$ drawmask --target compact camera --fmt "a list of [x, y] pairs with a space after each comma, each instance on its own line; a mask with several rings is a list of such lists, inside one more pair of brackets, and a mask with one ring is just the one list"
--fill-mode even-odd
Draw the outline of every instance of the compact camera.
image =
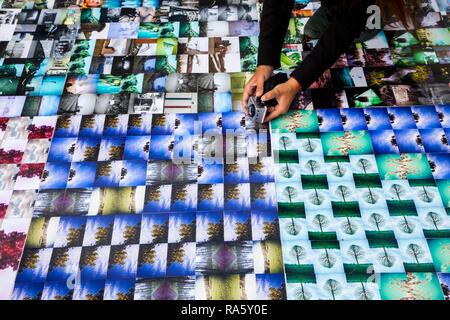
[[[263, 123], [267, 113], [267, 108], [270, 107], [276, 106], [278, 103], [276, 99], [272, 99], [268, 101], [263, 102], [260, 97], [251, 96], [248, 101], [248, 111], [249, 117], [253, 119], [254, 122], [259, 123]], [[264, 84], [264, 93], [272, 90], [276, 86], [287, 81], [288, 79], [286, 73], [277, 73], [266, 81]]]

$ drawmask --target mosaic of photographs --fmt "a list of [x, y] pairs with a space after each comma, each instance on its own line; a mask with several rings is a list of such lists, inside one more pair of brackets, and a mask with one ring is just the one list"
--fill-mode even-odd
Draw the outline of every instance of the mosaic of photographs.
[[[395, 20], [372, 40], [352, 45], [330, 70], [295, 100], [294, 109], [309, 109], [288, 114], [272, 123], [272, 137], [261, 132], [241, 112], [242, 88], [256, 67], [261, 2], [254, 0], [63, 0], [0, 0], [0, 299], [376, 299], [449, 299], [450, 263], [448, 140], [450, 38], [445, 0], [424, 1], [408, 32]], [[310, 53], [316, 41], [302, 42], [303, 27], [321, 3], [297, 0], [281, 56], [282, 69], [288, 72]]]
[[447, 136], [449, 132], [450, 106], [402, 107], [381, 108], [305, 110], [293, 111], [271, 123], [274, 153], [276, 164], [275, 175], [284, 261], [287, 283], [287, 298], [295, 299], [444, 299], [445, 287], [448, 283], [450, 234], [449, 169], [450, 157]]
[[[7, 265], [17, 272], [12, 299], [70, 299], [229, 299], [284, 298], [285, 293], [272, 158], [266, 150], [270, 150], [268, 133], [257, 135], [242, 113], [231, 113], [106, 115], [25, 117], [5, 119], [2, 146], [2, 209], [4, 240], [17, 248]], [[196, 120], [208, 125], [195, 135], [194, 129]], [[234, 131], [234, 136], [222, 139], [224, 131]], [[21, 246], [25, 248], [20, 265], [17, 260]], [[17, 224], [23, 228], [22, 232], [8, 230]], [[236, 158], [226, 161], [223, 154], [234, 154]], [[6, 286], [1, 290], [5, 296], [10, 288]]]

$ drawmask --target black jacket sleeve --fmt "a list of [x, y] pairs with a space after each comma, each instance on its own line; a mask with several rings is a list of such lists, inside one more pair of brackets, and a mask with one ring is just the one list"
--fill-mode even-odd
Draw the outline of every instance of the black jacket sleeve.
[[367, 19], [367, 15], [366, 11], [370, 1], [363, 1], [355, 3], [352, 7], [343, 8], [336, 14], [328, 28], [324, 33], [314, 48], [296, 70], [290, 75], [297, 80], [305, 90], [336, 62], [340, 55], [344, 53], [358, 36], [364, 31]]
[[264, 0], [261, 16], [258, 57], [258, 65], [271, 65], [276, 69], [280, 67], [280, 57], [281, 51], [294, 5], [295, 0]]
[[[354, 1], [351, 6], [339, 6], [339, 1], [336, 1], [336, 13], [328, 28], [323, 34], [314, 48], [297, 69], [292, 72], [291, 76], [297, 80], [305, 90], [336, 62], [340, 55], [344, 53], [352, 43], [365, 29], [367, 18], [366, 8], [375, 1], [370, 0], [363, 0], [359, 1]], [[260, 37], [260, 46], [258, 64], [268, 64], [278, 68], [279, 64], [281, 50], [287, 29], [289, 18], [291, 13], [287, 14], [287, 10], [291, 11], [292, 7], [286, 6], [285, 2], [292, 2], [289, 0], [265, 0], [261, 18]]]

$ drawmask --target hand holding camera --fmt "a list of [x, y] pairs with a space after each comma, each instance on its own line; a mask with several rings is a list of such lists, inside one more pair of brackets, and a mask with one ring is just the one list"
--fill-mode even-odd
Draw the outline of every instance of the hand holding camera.
[[301, 86], [294, 78], [288, 79], [287, 74], [281, 73], [272, 76], [273, 68], [269, 66], [259, 66], [256, 73], [249, 81], [244, 89], [243, 101], [242, 102], [244, 112], [256, 122], [259, 123], [267, 122], [287, 112], [291, 104], [297, 93], [301, 90]]

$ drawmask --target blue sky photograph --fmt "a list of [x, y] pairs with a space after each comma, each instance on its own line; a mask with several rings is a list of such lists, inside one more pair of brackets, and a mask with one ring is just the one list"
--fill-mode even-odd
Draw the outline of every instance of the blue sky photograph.
[[203, 161], [200, 165], [202, 169], [201, 170], [200, 176], [198, 178], [198, 183], [207, 184], [221, 183], [224, 181], [223, 172], [223, 164], [215, 163], [211, 163], [211, 164], [204, 162]]
[[[153, 230], [157, 228], [161, 228], [163, 227], [168, 228], [169, 219], [169, 215], [165, 213], [159, 213], [151, 214], [153, 213], [145, 214], [145, 212], [142, 216], [141, 229], [140, 239], [140, 243], [145, 244], [149, 244], [154, 242]], [[161, 241], [167, 242], [167, 233], [166, 235], [166, 239], [161, 239]]]
[[[150, 135], [151, 133], [151, 120], [152, 116], [149, 112], [148, 114], [130, 115], [128, 122], [127, 136], [139, 136]], [[132, 117], [138, 117], [140, 124], [141, 125], [137, 126], [132, 125], [131, 121]]]
[[398, 146], [400, 153], [421, 153], [425, 152], [424, 147], [418, 144], [418, 139], [422, 139], [417, 129], [406, 129], [404, 130], [395, 130], [395, 135]]
[[17, 282], [15, 285], [12, 295], [12, 299], [15, 300], [22, 300], [31, 298], [35, 299], [39, 299], [42, 294], [44, 286], [44, 282]]
[[[438, 128], [444, 125], [444, 123], [441, 124], [441, 122], [436, 111], [440, 107], [430, 106], [411, 106], [411, 110], [416, 116], [416, 125], [418, 129], [434, 128]], [[444, 121], [450, 118], [449, 116], [444, 117]]]
[[[20, 272], [18, 272], [16, 277], [16, 281], [21, 282], [45, 282], [52, 253], [52, 248], [45, 248], [36, 251], [38, 258], [33, 268], [21, 266]], [[31, 251], [34, 255], [35, 252], [32, 248]], [[30, 252], [25, 252], [26, 257]]]
[[79, 115], [75, 115], [77, 116], [70, 116], [67, 121], [71, 121], [68, 127], [67, 128], [63, 127], [56, 127], [54, 133], [54, 137], [77, 137], [80, 129], [81, 116]]
[[204, 212], [197, 212], [196, 217], [196, 242], [205, 242], [209, 240], [208, 229], [209, 224], [223, 223], [224, 216], [222, 211], [208, 211]]
[[[86, 221], [86, 225], [83, 242], [83, 246], [93, 246], [97, 244], [96, 234], [101, 230], [107, 228], [112, 228], [114, 223], [114, 215], [107, 215], [105, 216], [92, 216], [88, 217]], [[110, 240], [107, 241], [110, 243]]]
[[252, 209], [261, 210], [276, 210], [277, 208], [276, 191], [274, 183], [266, 183], [262, 184], [252, 184], [250, 189], [253, 189], [252, 201], [251, 205]]
[[54, 138], [51, 145], [48, 156], [48, 161], [59, 162], [71, 162], [72, 160], [73, 153], [69, 153], [72, 148], [74, 151], [77, 141], [77, 137], [74, 138]]
[[[127, 279], [135, 278], [136, 273], [137, 269], [137, 263], [138, 257], [139, 245], [128, 245], [126, 246], [112, 246], [110, 253], [109, 265], [107, 277], [115, 279]], [[114, 248], [125, 249], [125, 256], [124, 260], [119, 263], [114, 259]]]
[[319, 127], [320, 131], [324, 132], [331, 131], [341, 131], [343, 130], [343, 126], [340, 111], [339, 109], [323, 109], [321, 110], [317, 110], [317, 115], [320, 120], [321, 117], [322, 121], [322, 122], [320, 126]]
[[243, 129], [243, 127], [244, 123], [241, 121], [245, 120], [245, 116], [244, 113], [240, 112], [223, 112], [222, 115], [222, 122], [223, 132], [226, 133], [226, 130], [239, 130]]
[[169, 249], [170, 251], [170, 246], [179, 245], [182, 247], [182, 262], [172, 262], [168, 261], [167, 272], [166, 270], [166, 275], [171, 277], [176, 276], [187, 276], [195, 274], [195, 269], [196, 247], [196, 243], [184, 243], [182, 244], [170, 244]]
[[399, 148], [391, 142], [396, 138], [395, 134], [393, 130], [371, 130], [370, 133], [373, 149], [375, 153], [392, 153], [399, 154]]
[[175, 135], [193, 135], [195, 132], [195, 123], [197, 120], [197, 114], [177, 114], [176, 117], [176, 126], [174, 132]]
[[248, 183], [250, 179], [249, 176], [249, 168], [248, 159], [244, 158], [240, 158], [233, 164], [225, 165], [224, 168], [224, 182], [229, 184]]
[[90, 281], [95, 280], [106, 279], [108, 268], [108, 259], [110, 252], [110, 246], [98, 246], [96, 247], [84, 247], [83, 250], [95, 250], [94, 256], [96, 257], [94, 265], [87, 264], [82, 266], [83, 261], [80, 261], [80, 281]]
[[[158, 278], [165, 277], [166, 273], [167, 257], [167, 248], [168, 246], [166, 242], [161, 244], [155, 244], [153, 248], [155, 256], [153, 259], [153, 263], [143, 262], [145, 261], [140, 261], [137, 272], [137, 277], [148, 278]], [[141, 246], [139, 250], [145, 250], [145, 246]]]
[[[93, 187], [118, 187], [121, 175], [122, 161], [105, 161], [103, 162], [97, 162], [97, 168], [96, 175]], [[103, 167], [104, 169], [100, 169]]]
[[134, 186], [145, 185], [146, 177], [147, 165], [147, 161], [135, 160], [123, 160], [122, 163], [122, 167], [121, 171], [123, 176], [120, 178], [119, 187]]
[[42, 294], [41, 300], [55, 300], [59, 297], [70, 296], [72, 296], [73, 290], [69, 289], [67, 285], [66, 281], [55, 282], [51, 281], [47, 281], [45, 284]]
[[260, 158], [258, 163], [252, 168], [252, 166], [250, 163], [250, 181], [251, 183], [255, 183], [274, 182], [274, 162], [272, 158], [268, 157], [262, 157], [264, 158]]
[[67, 238], [71, 230], [81, 230], [83, 235], [84, 230], [86, 223], [86, 217], [77, 216], [73, 217], [64, 217], [64, 216], [60, 218], [55, 238], [54, 247], [65, 247], [69, 246]]
[[54, 162], [47, 162], [46, 164], [45, 171], [48, 172], [46, 177], [41, 180], [40, 189], [65, 189], [67, 182], [67, 178], [69, 174], [70, 168], [70, 163]]
[[124, 136], [127, 134], [128, 124], [128, 114], [119, 114], [121, 115], [114, 116], [112, 117], [117, 117], [118, 121], [117, 124], [111, 126], [107, 126], [107, 122], [105, 120], [105, 123], [103, 131], [103, 136]]
[[360, 109], [341, 109], [341, 115], [345, 116], [345, 121], [343, 125], [345, 130], [347, 131], [360, 130], [367, 130], [367, 126], [364, 114], [364, 110]]
[[[223, 210], [224, 202], [224, 197], [223, 184], [213, 184], [209, 186], [212, 193], [212, 197], [210, 200], [207, 196], [205, 199], [201, 199], [199, 194], [197, 205], [197, 210]], [[199, 185], [199, 189], [200, 191], [200, 187]]]
[[222, 127], [218, 126], [221, 124], [222, 120], [222, 113], [214, 112], [208, 113], [210, 112], [206, 113], [199, 113], [198, 116], [198, 121], [201, 122], [202, 133], [212, 134], [219, 133], [217, 134], [222, 134]]
[[[251, 221], [251, 216], [250, 211], [226, 211], [224, 214], [224, 219], [225, 241], [235, 241], [239, 240], [236, 231], [236, 226], [238, 223], [242, 224]], [[249, 231], [251, 235], [251, 223], [250, 225]], [[244, 240], [250, 240], [249, 238]]]
[[255, 240], [264, 240], [266, 239], [266, 235], [264, 233], [264, 224], [267, 223], [278, 223], [278, 215], [276, 211], [264, 211], [260, 210], [258, 211], [254, 210], [251, 215], [252, 221], [252, 235], [253, 235], [252, 239]]
[[[86, 300], [88, 299], [88, 295], [94, 296], [104, 291], [105, 285], [105, 280], [94, 280], [84, 281], [82, 280], [79, 287], [75, 287], [74, 291], [73, 300]], [[103, 293], [102, 296], [103, 298]]]
[[183, 212], [179, 213], [171, 213], [169, 216], [169, 224], [168, 243], [177, 243], [183, 241], [182, 235], [180, 231], [182, 225], [192, 225], [195, 229], [196, 223], [196, 212]]
[[364, 111], [366, 115], [366, 120], [369, 116], [371, 118], [369, 119], [367, 125], [369, 130], [387, 130], [392, 129], [387, 111], [385, 110], [387, 109], [366, 108], [368, 109], [364, 109]]
[[104, 125], [105, 115], [96, 115], [92, 116], [94, 120], [91, 126], [82, 126], [80, 127], [79, 136], [88, 137], [101, 137], [103, 133], [103, 129]]
[[393, 120], [391, 124], [393, 129], [417, 129], [416, 124], [414, 120], [413, 115], [410, 108], [408, 107], [404, 107], [400, 108], [388, 108], [388, 111], [391, 116], [392, 114]]
[[56, 253], [60, 253], [64, 250], [67, 250], [68, 258], [66, 263], [62, 266], [53, 266], [50, 263], [50, 268], [47, 277], [46, 281], [66, 281], [69, 276], [73, 276], [79, 269], [79, 262], [81, 251], [81, 247], [70, 247], [72, 248], [53, 250], [53, 257]]
[[128, 136], [125, 141], [124, 156], [124, 160], [135, 160], [139, 159], [143, 160], [147, 160], [149, 155], [149, 150], [145, 151], [146, 145], [149, 149], [150, 143], [150, 136]]
[[443, 179], [450, 179], [450, 155], [448, 154], [427, 154], [427, 157], [429, 161], [434, 163], [435, 167], [433, 173], [433, 177], [438, 180]]
[[270, 299], [269, 295], [270, 291], [270, 288], [273, 288], [277, 289], [284, 285], [284, 275], [282, 274], [257, 274], [256, 277], [256, 285], [257, 299], [264, 300], [268, 300]]
[[98, 159], [99, 161], [118, 160], [122, 160], [117, 158], [112, 158], [110, 153], [113, 147], [114, 148], [118, 148], [122, 147], [125, 143], [125, 138], [123, 137], [104, 137], [101, 142], [100, 147]]
[[83, 138], [78, 138], [73, 158], [73, 162], [88, 161], [88, 160], [92, 161], [96, 161], [98, 157], [98, 154], [93, 154], [94, 158], [90, 159], [86, 159], [86, 150], [97, 147], [99, 149], [101, 143], [101, 139], [100, 138], [92, 137], [81, 137]]
[[125, 235], [126, 228], [134, 228], [138, 230], [140, 226], [142, 217], [141, 215], [116, 215], [114, 220], [114, 224], [111, 245], [120, 245], [125, 244], [126, 240]]
[[105, 285], [104, 300], [116, 300], [118, 299], [118, 295], [119, 293], [126, 294], [131, 290], [135, 291], [134, 290], [135, 285], [135, 281], [133, 278], [132, 280], [128, 279], [119, 279], [121, 280], [113, 279], [108, 279]]
[[152, 120], [152, 136], [157, 135], [170, 135], [174, 133], [176, 115], [174, 114], [165, 114], [163, 115], [153, 115]]
[[152, 135], [151, 141], [150, 144], [150, 151], [149, 158], [153, 160], [170, 160], [172, 155], [172, 151], [168, 148], [173, 144], [174, 144], [174, 137], [171, 135]]
[[187, 184], [182, 186], [183, 192], [183, 197], [177, 197], [176, 190], [177, 187], [175, 186], [172, 187], [172, 194], [171, 211], [189, 211], [196, 210], [197, 206], [197, 184]]
[[74, 175], [70, 177], [67, 183], [67, 188], [87, 188], [92, 187], [95, 179], [96, 169], [96, 162], [73, 162], [71, 165], [71, 169], [74, 173]]
[[171, 193], [172, 185], [160, 185], [154, 188], [158, 188], [157, 192], [159, 195], [157, 198], [153, 199], [148, 199], [144, 204], [144, 212], [163, 212], [168, 211], [170, 210], [171, 202]]
[[[448, 141], [443, 129], [439, 128], [432, 129], [420, 129], [419, 131], [426, 153], [449, 153], [450, 149], [448, 143]], [[443, 140], [447, 140], [447, 144], [443, 144]]]
[[[251, 206], [250, 201], [250, 186], [247, 182], [242, 184], [232, 185], [225, 185], [225, 199], [224, 210], [249, 210]], [[232, 189], [234, 190], [228, 191], [229, 192], [233, 193], [233, 196], [228, 198], [227, 197], [227, 189]]]

